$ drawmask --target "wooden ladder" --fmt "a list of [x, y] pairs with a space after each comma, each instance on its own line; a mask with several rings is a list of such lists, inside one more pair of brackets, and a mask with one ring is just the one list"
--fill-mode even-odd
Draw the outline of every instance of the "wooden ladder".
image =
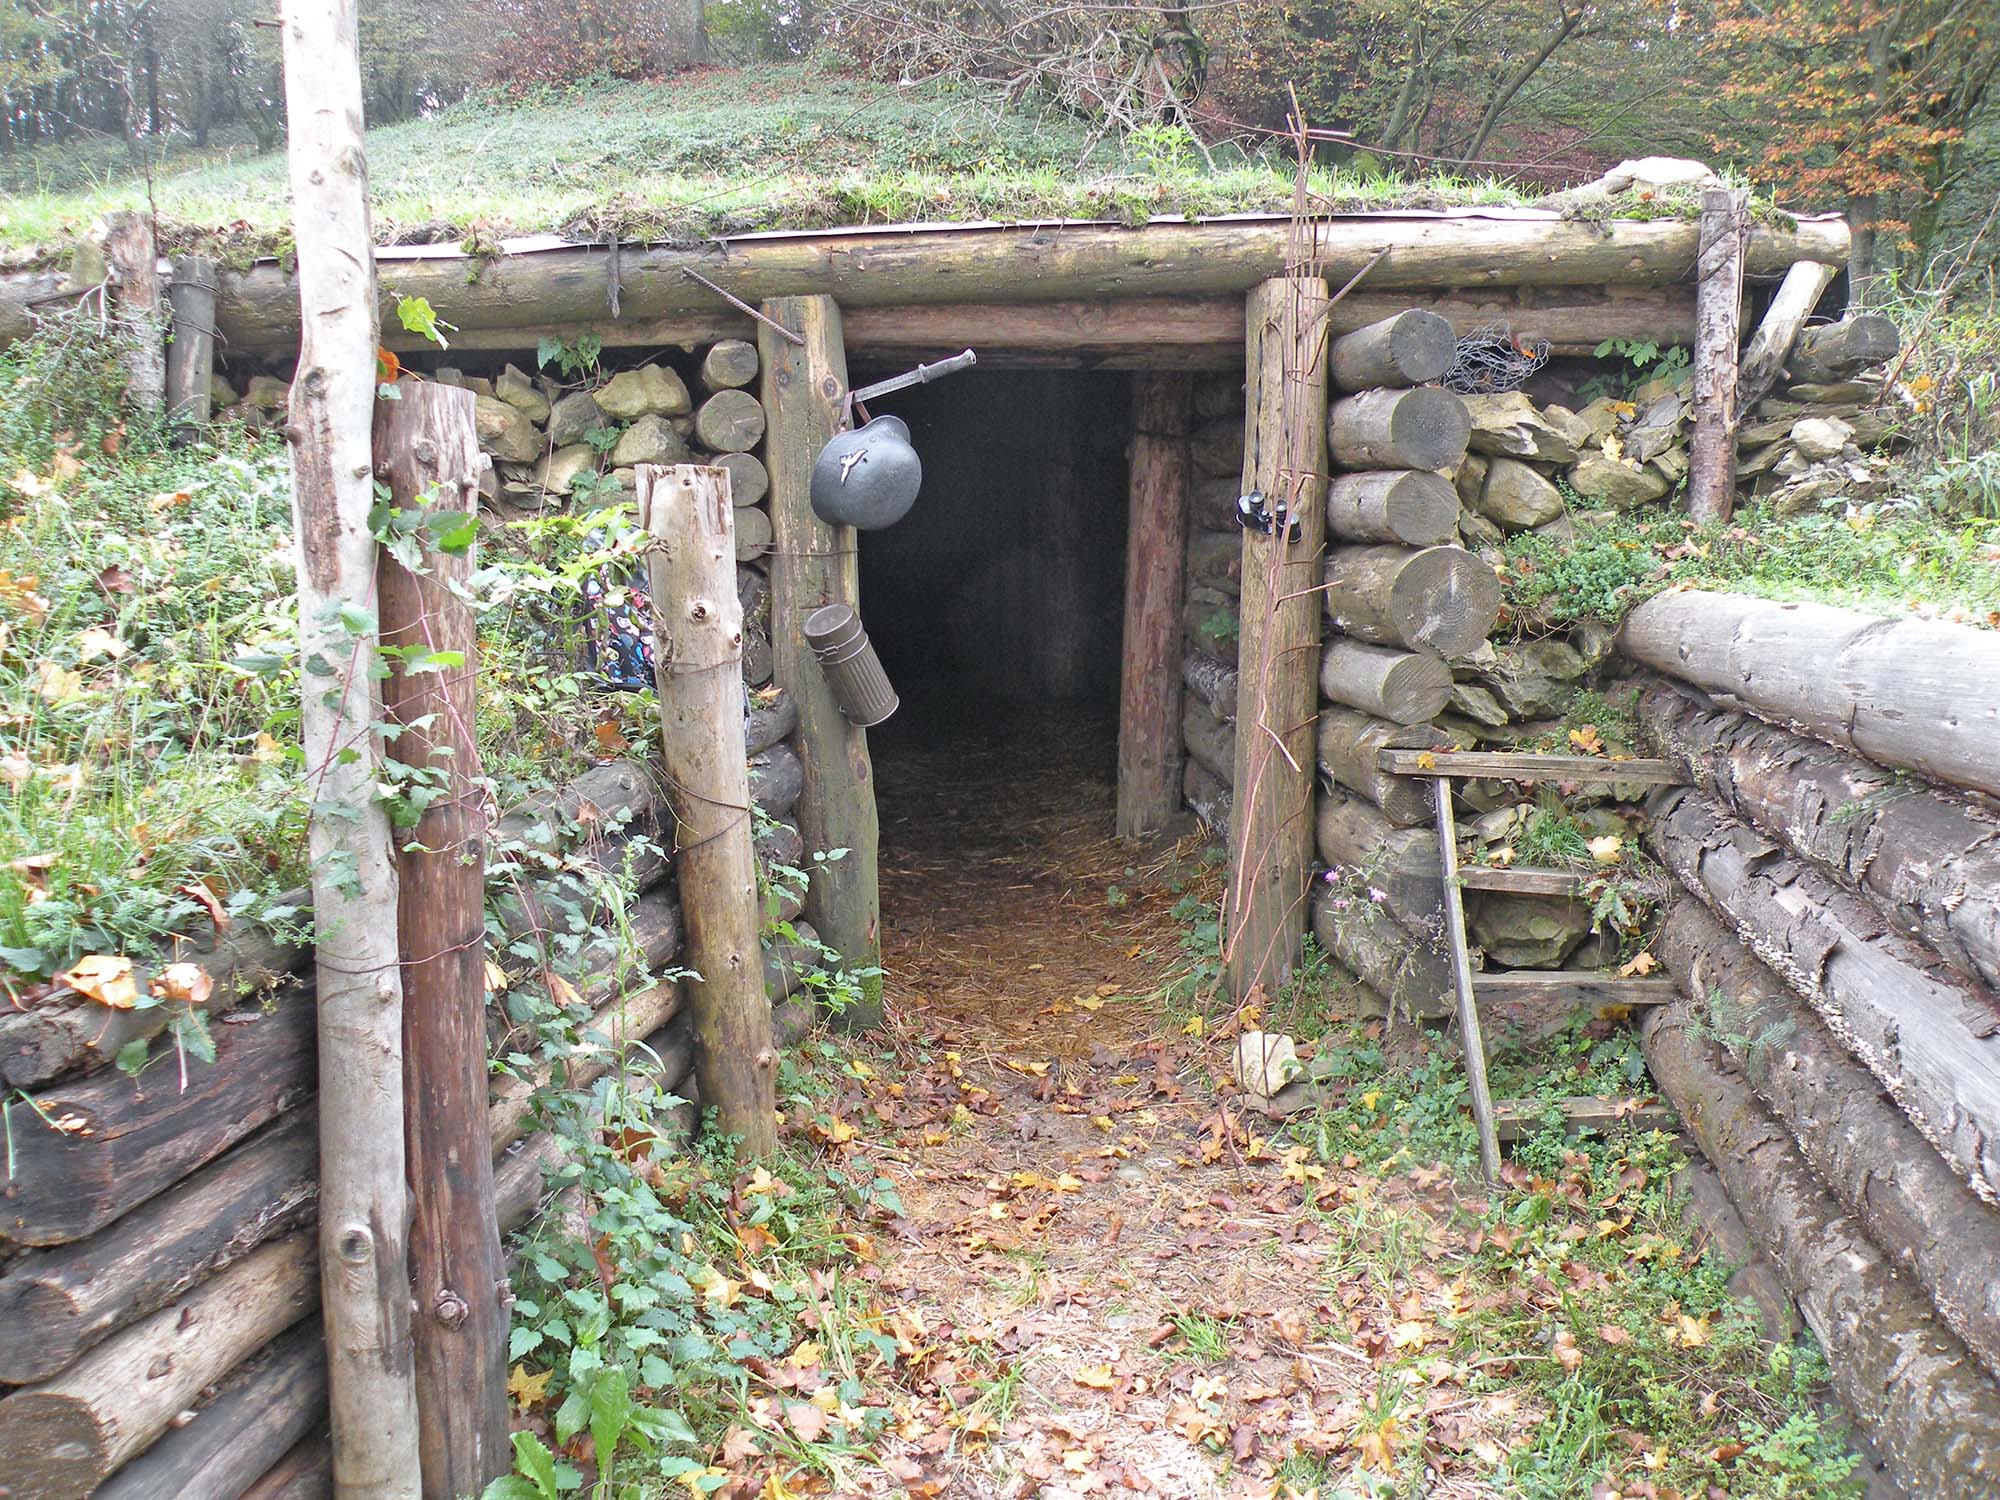
[[[1443, 901], [1454, 976], [1456, 1006], [1484, 1173], [1490, 1183], [1500, 1171], [1499, 1143], [1502, 1132], [1517, 1136], [1528, 1115], [1518, 1101], [1492, 1101], [1477, 999], [1564, 993], [1595, 1006], [1610, 1004], [1643, 1005], [1666, 1003], [1676, 992], [1672, 980], [1617, 976], [1595, 971], [1534, 971], [1476, 976], [1472, 973], [1461, 892], [1465, 888], [1545, 895], [1577, 896], [1588, 877], [1579, 871], [1532, 868], [1482, 868], [1460, 871], [1450, 787], [1452, 779], [1494, 778], [1531, 781], [1634, 782], [1655, 785], [1684, 785], [1682, 777], [1660, 759], [1611, 760], [1588, 756], [1394, 749], [1380, 751], [1377, 766], [1388, 773], [1431, 780], [1442, 869]], [[1598, 1099], [1565, 1100], [1565, 1114], [1576, 1123], [1604, 1123], [1611, 1114]]]

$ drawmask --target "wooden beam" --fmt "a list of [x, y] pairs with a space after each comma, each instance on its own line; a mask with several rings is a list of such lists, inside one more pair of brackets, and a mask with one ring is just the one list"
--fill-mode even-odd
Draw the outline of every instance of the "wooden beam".
[[1487, 1062], [1467, 944], [1466, 926], [1458, 880], [1457, 842], [1449, 779], [1435, 776], [1432, 787], [1444, 896], [1443, 903], [1452, 968], [1458, 1026], [1484, 1176], [1489, 1184], [1498, 1182], [1500, 1163], [1494, 1108], [1487, 1075]]
[[1180, 806], [1181, 736], [1182, 598], [1186, 566], [1187, 504], [1191, 473], [1187, 436], [1192, 409], [1193, 383], [1185, 374], [1144, 374], [1134, 380], [1120, 716], [1116, 832], [1124, 839], [1161, 829]]
[[1583, 756], [1441, 750], [1384, 749], [1378, 753], [1377, 764], [1382, 771], [1399, 776], [1509, 779], [1530, 782], [1574, 781], [1596, 783], [1633, 782], [1655, 785], [1681, 785], [1684, 780], [1677, 769], [1660, 759], [1636, 758], [1622, 760]]
[[1693, 357], [1693, 398], [1695, 421], [1689, 457], [1688, 489], [1691, 518], [1700, 525], [1728, 521], [1734, 506], [1736, 433], [1738, 414], [1738, 349], [1744, 270], [1747, 192], [1718, 187], [1702, 194], [1701, 240], [1697, 263], [1697, 326]]
[[1474, 977], [1474, 991], [1480, 998], [1498, 1001], [1523, 1001], [1545, 999], [1567, 999], [1581, 1005], [1600, 1007], [1613, 1005], [1642, 1006], [1670, 1003], [1678, 993], [1674, 980], [1624, 976], [1596, 971], [1521, 971], [1485, 972]]
[[1840, 267], [1819, 261], [1802, 261], [1790, 267], [1739, 361], [1738, 386], [1739, 409], [1748, 409], [1767, 394], [1783, 371], [1798, 334]]
[[[866, 732], [846, 722], [802, 632], [806, 615], [822, 605], [840, 601], [859, 608], [858, 550], [854, 529], [829, 527], [811, 511], [810, 472], [821, 448], [840, 430], [848, 384], [840, 308], [830, 296], [788, 296], [769, 300], [762, 312], [804, 341], [797, 344], [764, 326], [758, 330], [775, 555], [772, 566], [772, 638], [776, 681], [799, 705], [798, 739], [806, 776], [798, 816], [809, 852], [847, 851], [815, 869], [807, 896], [806, 915], [850, 967], [879, 967], [881, 949], [878, 868], [879, 823]], [[868, 1000], [850, 1009], [844, 1019], [857, 1027], [880, 1023], [879, 979], [867, 983]]]
[[[1604, 1130], [1626, 1124], [1638, 1129], [1671, 1130], [1679, 1119], [1671, 1108], [1655, 1103], [1646, 1103], [1635, 1098], [1613, 1099], [1588, 1096], [1570, 1096], [1556, 1102], [1569, 1130], [1593, 1129]], [[1495, 1130], [1500, 1141], [1513, 1142], [1539, 1128], [1548, 1106], [1540, 1101], [1499, 1101], [1495, 1107]]]
[[638, 521], [653, 542], [647, 553], [654, 609], [655, 665], [666, 771], [675, 818], [675, 859], [692, 976], [686, 983], [696, 1042], [696, 1071], [704, 1103], [717, 1109], [721, 1131], [739, 1137], [747, 1157], [767, 1157], [775, 1148], [775, 1051], [758, 934], [759, 904], [742, 710], [742, 609], [737, 595], [733, 513], [726, 472], [711, 467], [643, 465], [637, 471]]
[[1277, 278], [1252, 291], [1246, 313], [1246, 416], [1242, 490], [1260, 492], [1291, 519], [1272, 534], [1244, 530], [1230, 882], [1224, 905], [1224, 943], [1232, 992], [1240, 1003], [1257, 988], [1274, 997], [1298, 960], [1307, 920], [1307, 874], [1313, 843], [1313, 789], [1322, 608], [1317, 594], [1325, 520], [1327, 373], [1324, 282], [1313, 278]]
[[476, 628], [463, 592], [475, 571], [472, 544], [439, 550], [440, 527], [474, 521], [480, 456], [472, 391], [406, 378], [395, 387], [400, 399], [375, 402], [375, 477], [420, 554], [420, 568], [410, 569], [385, 549], [377, 555], [377, 594], [382, 644], [390, 665], [382, 692], [388, 721], [403, 727], [388, 752], [436, 793], [398, 841], [398, 938], [402, 954], [404, 1120], [411, 1215], [415, 1378], [424, 1487], [432, 1498], [476, 1494], [511, 1466], [506, 1358], [509, 1315], [501, 1294], [505, 1274], [495, 1216], [488, 1115], [484, 853], [489, 823], [477, 741]]
[[216, 275], [214, 263], [204, 256], [194, 255], [174, 259], [167, 293], [171, 316], [170, 339], [166, 351], [166, 413], [170, 422], [185, 426], [199, 426], [209, 422], [215, 347]]

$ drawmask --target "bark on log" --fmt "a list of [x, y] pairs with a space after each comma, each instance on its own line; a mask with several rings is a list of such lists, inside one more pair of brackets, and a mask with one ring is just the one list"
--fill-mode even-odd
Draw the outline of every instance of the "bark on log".
[[1225, 535], [1240, 544], [1241, 525], [1237, 504], [1239, 494], [1240, 475], [1199, 477], [1194, 481], [1190, 496], [1190, 524], [1196, 530]]
[[696, 1065], [705, 1099], [718, 1110], [721, 1131], [740, 1138], [745, 1155], [760, 1159], [775, 1150], [775, 1054], [758, 937], [759, 910], [749, 785], [740, 712], [741, 607], [735, 591], [733, 514], [723, 475], [709, 468], [641, 466], [638, 475], [638, 522], [648, 535], [662, 741], [677, 829], [676, 862], [690, 968], [688, 1003], [697, 1040]]
[[1430, 794], [1420, 778], [1398, 776], [1381, 770], [1376, 763], [1380, 749], [1445, 749], [1453, 744], [1448, 735], [1430, 725], [1400, 726], [1347, 708], [1327, 706], [1321, 709], [1316, 754], [1317, 766], [1324, 777], [1362, 796], [1395, 825], [1403, 828], [1431, 820]]
[[1321, 947], [1388, 1002], [1395, 1012], [1412, 1019], [1437, 1019], [1452, 1013], [1456, 1001], [1451, 963], [1427, 941], [1417, 938], [1363, 892], [1322, 884], [1313, 897], [1312, 929]]
[[103, 1339], [174, 1300], [199, 1282], [269, 1239], [301, 1225], [314, 1205], [315, 1120], [309, 1109], [278, 1123], [85, 1241], [28, 1253], [12, 1263], [0, 1279], [0, 1384], [28, 1384], [54, 1376]]
[[1207, 588], [1223, 594], [1240, 596], [1242, 551], [1239, 531], [1224, 532], [1197, 530], [1189, 536], [1186, 548], [1186, 575], [1189, 585]]
[[0, 1468], [14, 1500], [77, 1500], [154, 1442], [205, 1389], [313, 1309], [318, 1300], [313, 1236], [300, 1233], [259, 1249], [192, 1292], [101, 1345], [54, 1380], [19, 1390], [0, 1403]]
[[1685, 897], [1670, 907], [1655, 945], [1711, 1037], [1720, 1041], [1765, 1104], [1782, 1120], [1819, 1178], [1864, 1225], [1871, 1240], [1925, 1287], [1936, 1310], [1991, 1374], [2000, 1371], [2000, 1280], [1990, 1273], [2000, 1249], [2000, 1211], [1973, 1195], [1881, 1091], [1872, 1076], [1849, 1056], [1825, 1025], [1698, 902]]
[[160, 280], [153, 215], [134, 211], [121, 211], [108, 216], [103, 248], [110, 289], [109, 302], [115, 321], [122, 326], [128, 340], [120, 358], [127, 372], [126, 398], [135, 412], [156, 418], [163, 412], [166, 379], [163, 312], [165, 304]]
[[1352, 470], [1412, 469], [1438, 471], [1463, 459], [1470, 438], [1470, 417], [1463, 402], [1454, 393], [1437, 387], [1419, 387], [1405, 390], [1374, 390], [1343, 398], [1332, 405], [1328, 423], [1329, 452], [1335, 467]]
[[1233, 484], [1241, 477], [1245, 444], [1244, 422], [1240, 417], [1226, 416], [1199, 425], [1190, 435], [1190, 459], [1195, 473], [1210, 479], [1226, 480]]
[[713, 459], [714, 466], [724, 469], [730, 475], [730, 492], [732, 505], [740, 509], [760, 505], [767, 497], [769, 486], [768, 471], [760, 459], [748, 452], [732, 452], [716, 455]]
[[1184, 799], [1203, 824], [1218, 837], [1226, 836], [1233, 810], [1233, 793], [1227, 784], [1191, 757], [1184, 768], [1182, 786]]
[[1442, 712], [1450, 696], [1452, 673], [1440, 657], [1426, 652], [1410, 652], [1372, 645], [1344, 637], [1329, 640], [1320, 654], [1319, 691], [1328, 700], [1404, 726], [1427, 721]]
[[1187, 433], [1192, 407], [1192, 378], [1183, 374], [1140, 375], [1133, 383], [1133, 434], [1129, 457], [1128, 520], [1115, 827], [1119, 836], [1133, 839], [1162, 827], [1178, 808], [1180, 778], [1181, 642], [1190, 466]]
[[1218, 719], [1233, 724], [1237, 707], [1239, 691], [1238, 673], [1235, 667], [1203, 651], [1189, 650], [1182, 656], [1182, 675], [1184, 687]]
[[1728, 821], [1697, 793], [1683, 793], [1655, 823], [1654, 837], [1667, 866], [1802, 996], [1889, 1091], [1913, 1122], [1982, 1199], [1993, 1202], [2000, 1182], [2000, 1014], [1988, 998], [1927, 967], [1925, 956], [1890, 934], [1858, 898], [1781, 853], [1755, 831]]
[[1767, 1112], [1714, 1044], [1698, 1040], [1683, 1004], [1653, 1011], [1644, 1024], [1644, 1046], [1652, 1072], [1722, 1176], [1732, 1202], [1776, 1263], [1828, 1356], [1836, 1391], [1882, 1449], [1898, 1481], [1914, 1496], [1993, 1494], [2000, 1485], [2000, 1393], [1979, 1371], [1962, 1342], [1940, 1324], [1928, 1304], [1819, 1183], [1786, 1132]]
[[747, 759], [749, 797], [762, 811], [775, 819], [789, 816], [802, 796], [808, 773], [802, 757], [790, 742], [780, 742]]
[[1232, 993], [1239, 1001], [1259, 986], [1275, 996], [1302, 953], [1312, 835], [1312, 739], [1317, 700], [1312, 671], [1321, 635], [1322, 611], [1313, 596], [1325, 526], [1326, 423], [1325, 282], [1309, 276], [1265, 281], [1248, 298], [1243, 490], [1260, 492], [1289, 515], [1291, 525], [1272, 534], [1244, 530], [1240, 615], [1239, 684], [1230, 872], [1222, 944]]
[[1640, 697], [1640, 723], [1652, 744], [1694, 784], [1816, 868], [1867, 897], [1897, 930], [1918, 940], [1966, 979], [2000, 991], [2000, 820], [1947, 793], [1914, 787], [1859, 757], [1714, 704], [1689, 687], [1656, 682]]
[[745, 723], [745, 753], [752, 756], [765, 752], [794, 732], [797, 724], [797, 708], [791, 697], [780, 689], [772, 689], [768, 694], [753, 694]]
[[211, 389], [214, 369], [216, 281], [215, 264], [205, 256], [194, 255], [174, 259], [167, 294], [171, 317], [171, 338], [166, 350], [165, 390], [167, 420], [179, 426], [205, 426], [211, 417]]
[[1767, 717], [1857, 751], [1873, 760], [2000, 796], [2000, 634], [1950, 624], [1874, 617], [1812, 603], [1784, 604], [1700, 590], [1659, 595], [1631, 612], [1619, 637], [1625, 655]]
[[740, 562], [748, 562], [764, 556], [772, 549], [774, 535], [773, 526], [766, 511], [756, 507], [743, 507], [737, 511], [738, 523], [734, 537], [734, 556]]
[[1719, 188], [1703, 191], [1697, 268], [1697, 329], [1693, 355], [1693, 399], [1695, 419], [1687, 478], [1690, 514], [1699, 525], [1726, 521], [1732, 513], [1735, 495], [1735, 437], [1738, 415], [1738, 354], [1748, 193], [1742, 190]]
[[724, 389], [709, 397], [695, 413], [695, 435], [704, 448], [713, 453], [747, 452], [762, 441], [766, 426], [766, 415], [763, 405], [748, 390]]
[[1192, 758], [1226, 787], [1234, 785], [1236, 733], [1232, 723], [1220, 720], [1196, 702], [1189, 702], [1185, 707], [1178, 727], [1188, 754]]
[[1403, 924], [1415, 930], [1434, 931], [1443, 914], [1442, 866], [1436, 830], [1422, 827], [1398, 828], [1364, 799], [1336, 786], [1320, 788], [1316, 811], [1316, 848], [1326, 866], [1369, 888], [1382, 891], [1387, 899], [1381, 904]]
[[1870, 367], [1894, 359], [1901, 348], [1900, 330], [1892, 319], [1880, 314], [1861, 313], [1849, 316], [1839, 322], [1807, 329], [1799, 337], [1786, 364], [1793, 383], [1828, 384], [1843, 381]]
[[240, 1500], [327, 1500], [332, 1494], [331, 1454], [326, 1436], [322, 1433], [301, 1441], [240, 1496]]
[[171, 1429], [94, 1493], [94, 1500], [236, 1500], [268, 1470], [272, 1453], [287, 1451], [324, 1421], [327, 1391], [323, 1331], [316, 1317], [282, 1335], [231, 1376], [224, 1388], [185, 1424]]
[[1411, 308], [1335, 339], [1329, 355], [1332, 387], [1346, 394], [1381, 387], [1419, 386], [1442, 378], [1452, 363], [1457, 343], [1450, 322], [1433, 311]]
[[724, 339], [711, 346], [704, 356], [700, 369], [700, 379], [703, 386], [710, 391], [748, 387], [757, 377], [761, 367], [755, 343], [740, 339]]
[[1337, 475], [1328, 487], [1328, 533], [1348, 541], [1398, 543], [1416, 548], [1456, 540], [1461, 506], [1454, 486], [1439, 475], [1423, 470], [1374, 470]]
[[763, 976], [767, 997], [773, 1008], [774, 1033], [780, 1046], [788, 1046], [797, 1038], [784, 1036], [777, 1025], [777, 1013], [783, 1002], [800, 989], [807, 975], [821, 966], [816, 942], [817, 934], [808, 922], [799, 921], [793, 924], [794, 938], [767, 936], [763, 941]]
[[1747, 410], [1767, 394], [1783, 370], [1799, 332], [1839, 268], [1831, 263], [1807, 260], [1794, 264], [1787, 272], [1740, 360], [1738, 388], [1739, 410]]
[[309, 990], [281, 994], [274, 1013], [215, 1028], [216, 1063], [189, 1063], [185, 1090], [172, 1059], [160, 1061], [135, 1080], [120, 1073], [102, 1073], [34, 1095], [34, 1108], [12, 1110], [13, 1183], [0, 1205], [0, 1235], [32, 1245], [60, 1244], [92, 1233], [175, 1183], [304, 1098], [311, 1090], [315, 1008]]
[[1448, 659], [1468, 655], [1487, 639], [1497, 622], [1502, 601], [1501, 588], [1493, 568], [1470, 551], [1451, 545], [1413, 550], [1385, 545], [1330, 549], [1324, 568], [1326, 610], [1332, 623], [1344, 633], [1372, 644], [1433, 652]]

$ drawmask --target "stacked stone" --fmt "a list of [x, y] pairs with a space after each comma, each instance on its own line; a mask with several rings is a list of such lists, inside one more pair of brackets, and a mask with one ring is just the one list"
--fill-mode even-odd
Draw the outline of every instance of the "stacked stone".
[[1883, 366], [1898, 356], [1901, 338], [1894, 322], [1878, 315], [1863, 315], [1804, 331], [1787, 360], [1788, 381], [1775, 396], [1760, 400], [1745, 417], [1738, 434], [1738, 480], [1753, 497], [1769, 500], [1778, 515], [1793, 515], [1831, 505], [1865, 504], [1883, 497], [1889, 490], [1888, 462], [1880, 450], [1901, 442], [1896, 409], [1886, 402]]

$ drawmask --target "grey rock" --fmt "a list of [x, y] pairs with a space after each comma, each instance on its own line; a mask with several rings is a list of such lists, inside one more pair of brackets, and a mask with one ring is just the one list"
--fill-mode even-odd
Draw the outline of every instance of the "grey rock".
[[257, 375], [249, 379], [243, 399], [243, 403], [259, 411], [280, 411], [287, 406], [289, 398], [289, 387], [286, 381], [273, 376]]
[[1547, 969], [1558, 967], [1587, 938], [1592, 924], [1589, 910], [1582, 903], [1569, 898], [1483, 893], [1470, 915], [1470, 937], [1493, 961], [1504, 966]]
[[1491, 395], [1468, 395], [1463, 398], [1472, 422], [1470, 448], [1479, 453], [1564, 463], [1574, 460], [1577, 448], [1538, 413], [1529, 398], [1518, 391]]
[[543, 450], [543, 440], [534, 425], [515, 407], [488, 395], [477, 395], [475, 402], [476, 427], [480, 448], [498, 460], [517, 463], [530, 463], [539, 458]]
[[608, 426], [604, 413], [593, 396], [587, 392], [575, 392], [556, 399], [548, 414], [548, 440], [555, 447], [564, 447], [583, 441], [590, 431]]
[[1480, 455], [1467, 453], [1451, 476], [1461, 503], [1467, 507], [1475, 507], [1481, 490], [1485, 483], [1489, 466], [1488, 460]]
[[1455, 682], [1452, 687], [1449, 700], [1451, 708], [1474, 724], [1489, 727], [1503, 727], [1510, 722], [1509, 715], [1489, 691], [1473, 683]]
[[1469, 549], [1477, 551], [1484, 548], [1498, 548], [1504, 544], [1506, 534], [1495, 523], [1471, 510], [1462, 510], [1459, 519], [1459, 532], [1464, 545]]
[[1587, 661], [1565, 642], [1551, 638], [1497, 647], [1495, 664], [1478, 673], [1478, 680], [1490, 690], [1512, 719], [1521, 720], [1562, 714], [1575, 693], [1574, 683], [1590, 670]]
[[1791, 428], [1791, 439], [1801, 456], [1811, 462], [1835, 458], [1844, 452], [1853, 437], [1854, 429], [1849, 423], [1838, 418], [1802, 418]]
[[1553, 404], [1541, 408], [1542, 418], [1579, 452], [1593, 445], [1604, 435], [1579, 414], [1563, 406]]
[[667, 367], [650, 364], [616, 375], [596, 392], [596, 401], [603, 412], [615, 418], [628, 421], [647, 415], [675, 416], [687, 414], [691, 409], [689, 394], [679, 374]]
[[566, 498], [570, 495], [573, 483], [577, 476], [594, 471], [597, 463], [597, 451], [587, 444], [574, 444], [557, 449], [536, 465], [534, 479], [537, 484], [557, 497]]
[[550, 403], [525, 374], [510, 363], [494, 383], [494, 396], [521, 411], [531, 422], [542, 423], [550, 416]]
[[639, 417], [621, 436], [611, 454], [611, 461], [616, 468], [642, 464], [677, 464], [687, 462], [691, 456], [688, 445], [665, 418], [654, 413]]
[[1592, 502], [1620, 510], [1629, 509], [1664, 497], [1670, 488], [1663, 478], [1635, 465], [1594, 453], [1585, 457], [1569, 470], [1570, 482], [1579, 495]]
[[1562, 497], [1554, 485], [1539, 472], [1520, 460], [1507, 457], [1494, 457], [1489, 462], [1487, 475], [1476, 506], [1479, 512], [1504, 527], [1514, 530], [1526, 530], [1546, 523], [1562, 515], [1564, 510]]

